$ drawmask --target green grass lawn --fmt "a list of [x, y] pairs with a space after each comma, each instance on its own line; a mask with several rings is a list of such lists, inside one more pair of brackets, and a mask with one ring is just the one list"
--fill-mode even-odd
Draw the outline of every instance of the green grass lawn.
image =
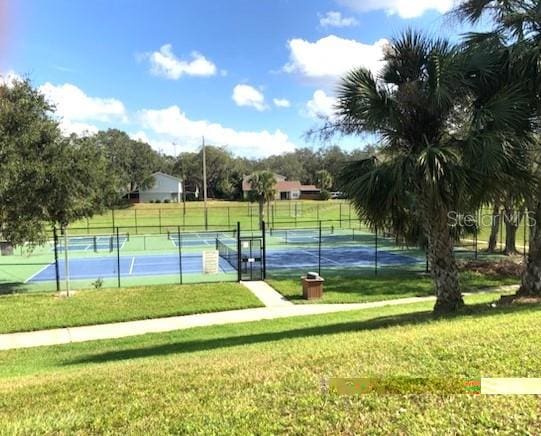
[[171, 316], [246, 308], [262, 306], [261, 302], [247, 289], [237, 283], [217, 283], [211, 284], [145, 286], [130, 288], [91, 290], [79, 291], [69, 298], [63, 298], [54, 293], [17, 294], [0, 296], [0, 333], [35, 330], [59, 327], [76, 326]]
[[201, 328], [115, 340], [0, 352], [0, 428], [4, 434], [52, 433], [67, 434], [121, 433], [126, 434], [382, 434], [537, 434], [541, 425], [541, 399], [535, 396], [479, 396], [440, 394], [339, 396], [323, 388], [328, 377], [399, 376], [436, 377], [541, 377], [541, 343], [537, 327], [541, 322], [541, 306], [514, 306], [494, 308], [487, 304], [495, 295], [468, 296], [468, 303], [476, 303], [452, 318], [434, 320], [430, 313], [431, 304], [417, 304], [343, 313]]
[[[187, 230], [191, 229], [195, 230], [204, 228], [204, 208], [202, 202], [187, 202], [185, 212], [182, 204], [171, 203], [149, 204], [138, 204], [112, 211], [73, 223], [71, 234], [79, 233], [84, 234], [87, 228], [112, 228], [113, 224], [134, 233], [135, 226], [139, 228], [139, 233], [157, 233], [167, 227], [185, 226]], [[312, 200], [300, 200], [298, 201], [276, 201], [269, 204], [269, 208], [265, 210], [267, 223], [274, 223], [276, 227], [293, 227], [295, 223], [310, 222], [312, 228], [316, 220], [334, 220], [338, 224], [355, 218], [355, 214], [349, 203], [343, 200], [316, 201]], [[253, 203], [236, 201], [215, 201], [208, 201], [208, 224], [212, 228], [228, 228], [235, 227], [237, 222], [241, 222], [242, 229], [257, 229], [259, 216], [258, 205]]]
[[[365, 302], [409, 297], [433, 295], [433, 283], [431, 278], [427, 275], [410, 272], [385, 272], [378, 276], [367, 274], [330, 272], [325, 273], [324, 294], [322, 299], [306, 301], [302, 297], [302, 288], [299, 277], [274, 275], [266, 281], [275, 289], [287, 298], [296, 303], [350, 303]], [[463, 292], [478, 290], [484, 288], [519, 284], [519, 279], [514, 277], [498, 277], [469, 272], [462, 272], [460, 278]]]

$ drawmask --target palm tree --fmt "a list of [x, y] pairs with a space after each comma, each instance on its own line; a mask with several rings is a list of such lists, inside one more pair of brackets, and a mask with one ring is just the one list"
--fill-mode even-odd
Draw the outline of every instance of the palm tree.
[[333, 181], [332, 175], [327, 170], [323, 169], [316, 172], [316, 178], [318, 187], [322, 190], [326, 190], [327, 191], [332, 187]]
[[251, 187], [251, 197], [253, 200], [258, 202], [259, 208], [259, 224], [261, 229], [265, 216], [264, 210], [265, 208], [265, 204], [271, 201], [275, 198], [276, 192], [275, 188], [276, 182], [275, 175], [269, 171], [257, 171], [250, 176], [248, 180]]
[[433, 40], [419, 33], [409, 31], [391, 42], [384, 55], [385, 65], [376, 77], [363, 67], [353, 71], [343, 78], [338, 90], [337, 120], [322, 128], [325, 133], [360, 134], [372, 133], [380, 137], [380, 145], [376, 156], [347, 164], [340, 178], [341, 189], [348, 193], [361, 219], [369, 222], [375, 227], [396, 229], [403, 224], [404, 211], [409, 211], [418, 223], [426, 240], [437, 299], [434, 309], [435, 313], [455, 311], [463, 305], [453, 247], [453, 218], [473, 209], [499, 186], [498, 181], [511, 172], [520, 173], [520, 166], [508, 162], [520, 145], [519, 136], [509, 134], [528, 123], [527, 111], [523, 110], [525, 99], [522, 90], [515, 86], [499, 87], [499, 94], [487, 93], [488, 88], [499, 83], [496, 72], [503, 68], [501, 56], [484, 56], [464, 50], [441, 39]]
[[[507, 45], [509, 51], [513, 53], [512, 61], [521, 73], [520, 81], [527, 87], [533, 114], [537, 122], [537, 133], [539, 133], [539, 122], [541, 118], [541, 51], [541, 2], [537, 0], [467, 0], [461, 2], [453, 12], [460, 20], [476, 23], [482, 20], [485, 16], [489, 16], [494, 24], [492, 31], [481, 34], [470, 34], [470, 43], [473, 47], [481, 41], [498, 39]], [[528, 255], [526, 267], [522, 277], [521, 287], [517, 293], [518, 296], [541, 296], [541, 182], [541, 170], [539, 165], [540, 143], [538, 139], [529, 150], [531, 162], [530, 171], [530, 176], [533, 183], [529, 190], [524, 190], [529, 195], [526, 201], [531, 214], [527, 216], [525, 225], [530, 225], [530, 235]]]

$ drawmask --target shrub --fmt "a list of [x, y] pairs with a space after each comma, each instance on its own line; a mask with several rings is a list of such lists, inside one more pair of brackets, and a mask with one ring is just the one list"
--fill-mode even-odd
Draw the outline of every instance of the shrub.
[[97, 289], [101, 289], [103, 285], [103, 280], [100, 276], [98, 279], [91, 283], [94, 288]]
[[161, 200], [160, 199], [156, 199], [155, 202], [156, 203], [161, 203]]
[[171, 201], [168, 199], [166, 199], [162, 202], [166, 203], [170, 203]]
[[331, 195], [329, 191], [323, 189], [320, 193], [320, 200], [321, 200], [325, 201], [330, 199]]

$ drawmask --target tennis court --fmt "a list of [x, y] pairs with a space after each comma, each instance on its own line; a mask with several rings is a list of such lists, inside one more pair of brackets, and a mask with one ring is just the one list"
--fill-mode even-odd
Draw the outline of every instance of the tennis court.
[[[69, 277], [73, 280], [117, 277], [120, 264], [120, 275], [126, 278], [130, 277], [178, 275], [182, 267], [182, 274], [202, 274], [202, 255], [182, 255], [182, 265], [180, 265], [178, 255], [169, 254], [167, 255], [154, 255], [120, 256], [120, 263], [116, 256], [69, 259]], [[29, 279], [29, 283], [36, 282], [55, 281], [55, 263], [51, 263]], [[219, 264], [220, 272], [228, 273], [236, 270], [225, 260], [220, 257]], [[65, 276], [65, 264], [63, 260], [59, 260], [59, 274], [62, 280]]]
[[[119, 261], [116, 256], [110, 256], [86, 258], [77, 258], [69, 260], [69, 275], [72, 280], [117, 277], [119, 272], [121, 277], [130, 277], [178, 275], [182, 270], [182, 274], [203, 274], [203, 262], [201, 254], [182, 254], [180, 263], [178, 254], [120, 256]], [[266, 253], [266, 265], [268, 270], [290, 268], [312, 267], [317, 264], [321, 255], [321, 266], [332, 268], [365, 267], [375, 264], [376, 258], [376, 252], [373, 248], [345, 246], [339, 247], [325, 248], [321, 250], [314, 248], [268, 249]], [[423, 261], [415, 257], [383, 251], [377, 251], [377, 261], [381, 266], [402, 265], [412, 265]], [[235, 264], [236, 253], [231, 243], [227, 255], [220, 251], [219, 270], [223, 273], [232, 273], [236, 271]], [[51, 263], [28, 279], [29, 283], [55, 280], [55, 264]], [[63, 260], [59, 260], [59, 270], [60, 278], [64, 277], [65, 265]], [[209, 239], [209, 246], [215, 247], [216, 241]], [[183, 238], [182, 244], [186, 243]]]
[[[118, 239], [113, 235], [105, 235], [99, 236], [85, 236], [77, 237], [69, 236], [67, 247], [68, 251], [102, 251], [106, 250], [113, 251], [119, 246], [121, 250], [128, 239], [129, 241], [129, 236], [125, 235], [119, 235]], [[58, 248], [57, 246], [58, 251], [64, 251], [65, 247], [64, 240], [59, 238]], [[54, 250], [53, 246], [50, 250]]]
[[324, 248], [320, 250], [316, 248], [277, 250], [267, 250], [266, 258], [267, 262], [267, 269], [310, 267], [318, 264], [319, 255], [321, 258], [321, 266], [330, 268], [365, 267], [372, 266], [377, 261], [380, 266], [411, 265], [422, 263], [424, 260], [412, 256], [394, 253], [386, 251], [377, 251], [373, 248], [345, 246], [341, 247]]

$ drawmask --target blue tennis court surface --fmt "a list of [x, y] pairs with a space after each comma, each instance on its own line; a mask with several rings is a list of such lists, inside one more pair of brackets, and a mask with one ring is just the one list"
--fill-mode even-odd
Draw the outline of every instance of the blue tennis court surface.
[[[154, 255], [120, 256], [120, 273], [122, 277], [155, 276], [179, 274], [179, 259], [177, 254]], [[321, 249], [321, 265], [325, 267], [337, 268], [352, 267], [366, 267], [374, 265], [375, 259], [375, 253], [374, 249], [363, 247], [334, 247]], [[87, 258], [74, 258], [69, 261], [70, 278], [75, 280], [80, 279], [92, 279], [112, 277], [116, 277], [118, 273], [117, 256], [112, 256]], [[267, 269], [313, 267], [318, 264], [319, 250], [315, 249], [307, 249], [267, 250]], [[385, 251], [378, 251], [378, 264], [382, 266], [403, 265], [412, 265], [423, 261], [414, 257]], [[202, 254], [182, 254], [182, 274], [202, 274]], [[55, 281], [55, 264], [50, 264], [30, 278], [27, 282]], [[219, 258], [219, 270], [224, 273], [232, 273], [236, 270], [223, 258]], [[64, 273], [64, 262], [59, 260], [59, 272], [62, 279]]]
[[[178, 255], [146, 255], [144, 256], [120, 256], [120, 271], [121, 277], [155, 276], [166, 275], [179, 275], [179, 260]], [[91, 279], [117, 277], [118, 273], [118, 265], [116, 256], [104, 257], [69, 259], [69, 277], [74, 280], [81, 279]], [[202, 256], [194, 255], [186, 256], [182, 255], [182, 272], [187, 274], [194, 273], [202, 273]], [[55, 264], [50, 264], [31, 278], [28, 282], [55, 281]], [[236, 271], [228, 262], [220, 258], [219, 265], [220, 271], [226, 273]], [[65, 270], [64, 260], [59, 260], [59, 269], [60, 279], [64, 278]]]
[[[327, 267], [365, 267], [374, 265], [376, 257], [374, 249], [363, 247], [334, 247], [321, 249], [321, 265]], [[309, 249], [298, 249], [274, 251], [275, 250], [267, 250], [267, 269], [280, 268], [308, 267], [317, 265], [318, 261], [319, 251], [317, 248]], [[411, 256], [378, 250], [377, 257], [379, 266], [406, 265], [412, 265], [421, 262], [421, 260]]]

